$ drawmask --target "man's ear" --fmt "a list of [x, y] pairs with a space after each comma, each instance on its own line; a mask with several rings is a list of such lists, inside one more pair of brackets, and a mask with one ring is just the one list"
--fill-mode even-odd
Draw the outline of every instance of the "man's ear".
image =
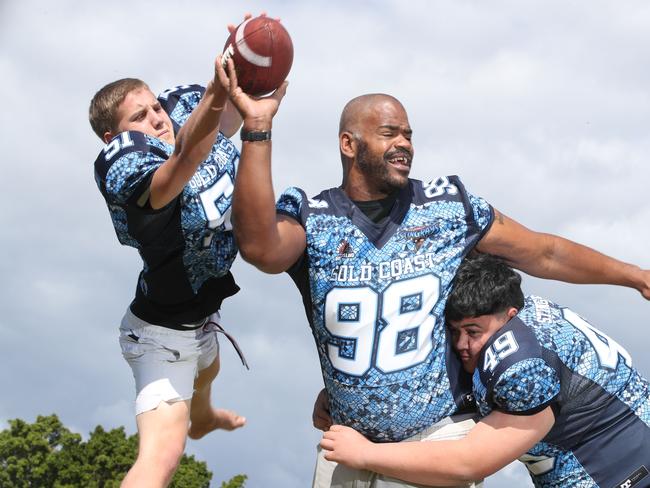
[[348, 132], [342, 132], [339, 136], [340, 152], [347, 158], [352, 159], [356, 156], [357, 150], [357, 142], [354, 137], [352, 133]]
[[518, 311], [516, 308], [512, 307], [510, 307], [507, 312], [507, 316], [509, 320], [510, 319], [517, 315]]
[[113, 139], [114, 135], [112, 131], [106, 131], [103, 136], [102, 140], [107, 144], [109, 142]]

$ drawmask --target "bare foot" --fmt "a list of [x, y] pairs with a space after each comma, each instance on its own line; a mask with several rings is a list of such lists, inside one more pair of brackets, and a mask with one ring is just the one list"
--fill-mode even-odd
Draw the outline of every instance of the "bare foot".
[[239, 415], [232, 411], [221, 409], [212, 409], [213, 415], [204, 421], [194, 421], [192, 422], [188, 431], [188, 437], [196, 440], [215, 430], [220, 429], [231, 431], [244, 426], [246, 421], [245, 417]]

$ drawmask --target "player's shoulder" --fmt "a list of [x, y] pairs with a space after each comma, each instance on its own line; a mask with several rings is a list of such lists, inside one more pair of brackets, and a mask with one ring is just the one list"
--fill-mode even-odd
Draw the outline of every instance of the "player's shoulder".
[[176, 133], [179, 130], [199, 103], [205, 92], [205, 88], [197, 84], [191, 84], [187, 85], [181, 85], [167, 89], [159, 94], [158, 100], [162, 107], [167, 113], [172, 121]]
[[161, 92], [158, 96], [158, 101], [169, 114], [180, 100], [197, 100], [196, 104], [205, 93], [205, 87], [198, 84], [186, 84], [169, 88]]
[[540, 343], [534, 330], [521, 320], [520, 316], [515, 316], [505, 326], [492, 336], [484, 346], [477, 365], [477, 375], [485, 391], [485, 399], [501, 410], [516, 414], [533, 414], [548, 406], [557, 396], [560, 391], [561, 368], [556, 356], [548, 352]]
[[575, 350], [581, 341], [582, 337], [575, 325], [574, 313], [569, 309], [543, 297], [532, 295], [526, 297], [524, 306], [517, 316], [534, 332], [541, 347], [555, 353], [564, 361], [575, 354]]
[[490, 337], [484, 346], [479, 356], [477, 367], [481, 380], [485, 385], [492, 384], [510, 368], [518, 363], [532, 359], [544, 358], [543, 348], [538, 340], [534, 330], [518, 315], [511, 319], [498, 331]]
[[[344, 198], [340, 189], [333, 188], [324, 190], [310, 198], [303, 189], [298, 187], [288, 187], [281, 195], [279, 201], [292, 202], [294, 205], [307, 212], [319, 212], [331, 208], [336, 201]], [[339, 190], [338, 192], [334, 190]]]
[[455, 175], [447, 175], [445, 176], [438, 176], [428, 180], [409, 179], [409, 183], [414, 203], [420, 204], [432, 201], [461, 201], [466, 199], [466, 190], [459, 176]]
[[169, 157], [170, 153], [173, 148], [162, 140], [156, 138], [137, 131], [126, 131], [117, 135], [102, 148], [95, 161], [95, 170], [96, 176], [100, 179], [105, 179], [110, 168], [117, 164], [124, 163], [128, 161], [130, 165], [149, 161], [154, 162], [160, 162], [165, 160]]
[[349, 215], [351, 211], [352, 202], [345, 194], [341, 188], [332, 188], [324, 190], [310, 198], [303, 189], [296, 187], [290, 187], [283, 192], [276, 204], [276, 212], [286, 215], [296, 220], [305, 226], [310, 219], [333, 218]]

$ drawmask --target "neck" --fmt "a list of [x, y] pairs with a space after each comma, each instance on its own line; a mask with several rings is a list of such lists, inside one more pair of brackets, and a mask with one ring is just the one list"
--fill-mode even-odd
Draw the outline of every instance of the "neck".
[[346, 185], [345, 181], [342, 186], [343, 190], [350, 199], [354, 201], [369, 201], [380, 200], [388, 197], [397, 191], [387, 192], [377, 190], [373, 190], [364, 185], [356, 185], [352, 184], [348, 181]]
[[361, 174], [350, 172], [344, 175], [341, 188], [352, 201], [369, 201], [380, 200], [396, 194], [400, 191], [400, 188], [391, 187], [387, 185], [382, 185], [379, 188]]

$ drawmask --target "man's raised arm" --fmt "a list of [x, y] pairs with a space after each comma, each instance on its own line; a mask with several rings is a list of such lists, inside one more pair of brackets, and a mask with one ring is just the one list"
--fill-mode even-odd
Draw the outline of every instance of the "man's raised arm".
[[476, 247], [478, 251], [495, 255], [503, 258], [512, 266], [533, 276], [572, 283], [593, 284], [609, 284], [630, 287], [639, 291], [645, 298], [650, 300], [650, 270], [644, 270], [634, 265], [622, 262], [575, 242], [550, 234], [534, 232], [495, 210], [495, 219], [492, 226]]
[[208, 84], [201, 100], [179, 132], [176, 137], [174, 151], [167, 161], [156, 170], [151, 181], [149, 198], [151, 206], [155, 209], [162, 208], [178, 196], [196, 171], [201, 162], [207, 158], [217, 137], [220, 125], [220, 120], [227, 98], [227, 92], [213, 79]]
[[263, 140], [249, 140], [244, 137], [233, 197], [233, 227], [240, 251], [243, 258], [263, 271], [269, 273], [279, 273], [286, 270], [296, 262], [305, 249], [306, 239], [304, 230], [298, 222], [290, 218], [276, 215], [271, 168], [272, 143], [270, 137], [273, 118], [286, 91], [288, 82], [284, 82], [271, 96], [253, 100], [238, 87], [233, 63], [230, 58], [227, 65], [228, 75], [221, 66], [217, 66], [217, 75], [222, 86], [228, 90], [231, 101], [243, 118], [242, 134], [249, 134], [249, 139], [259, 138]]

